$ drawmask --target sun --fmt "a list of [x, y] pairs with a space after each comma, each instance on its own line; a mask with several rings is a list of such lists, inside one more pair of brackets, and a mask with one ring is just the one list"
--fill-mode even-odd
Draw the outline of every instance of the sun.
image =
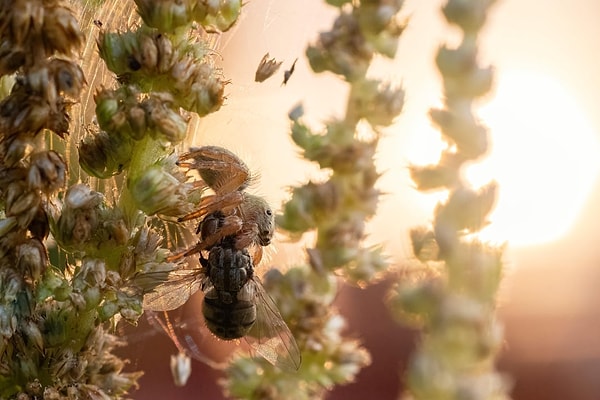
[[467, 170], [467, 178], [475, 185], [480, 185], [494, 178], [500, 185], [498, 204], [490, 218], [492, 224], [481, 233], [484, 239], [508, 242], [513, 245], [520, 246], [549, 242], [563, 236], [575, 221], [597, 178], [600, 167], [600, 146], [598, 136], [574, 98], [556, 79], [536, 72], [513, 71], [503, 74], [499, 79], [496, 96], [490, 103], [480, 109], [480, 116], [490, 129], [492, 144], [491, 153], [483, 162], [470, 166]]

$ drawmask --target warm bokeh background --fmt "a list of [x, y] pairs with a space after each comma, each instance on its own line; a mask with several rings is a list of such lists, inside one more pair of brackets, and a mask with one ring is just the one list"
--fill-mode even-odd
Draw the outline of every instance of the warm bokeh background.
[[[499, 310], [506, 327], [506, 341], [499, 368], [514, 377], [514, 399], [600, 400], [600, 272], [600, 248], [596, 244], [600, 235], [600, 183], [598, 176], [600, 153], [600, 39], [600, 2], [596, 0], [499, 0], [481, 39], [481, 59], [497, 67], [497, 99], [489, 97], [482, 113], [490, 125], [495, 143], [494, 163], [474, 179], [498, 178], [502, 189], [491, 239], [510, 242], [506, 257], [507, 272], [499, 302]], [[288, 135], [287, 111], [302, 100], [308, 119], [315, 124], [343, 110], [347, 87], [331, 75], [313, 76], [303, 56], [305, 46], [319, 31], [329, 28], [334, 14], [317, 0], [289, 2], [251, 0], [244, 8], [244, 17], [232, 32], [220, 38], [220, 51], [224, 60], [224, 74], [232, 79], [226, 107], [201, 123], [196, 144], [222, 144], [241, 154], [262, 177], [256, 189], [278, 205], [288, 195], [284, 188], [315, 176], [312, 167], [292, 158], [296, 151]], [[446, 26], [439, 11], [442, 0], [408, 0], [403, 11], [412, 18], [393, 63], [378, 59], [373, 73], [401, 83], [407, 92], [405, 110], [394, 127], [386, 130], [379, 155], [380, 168], [387, 171], [380, 183], [388, 194], [382, 202], [379, 216], [372, 221], [370, 241], [385, 243], [394, 263], [401, 265], [409, 255], [408, 228], [428, 221], [437, 196], [419, 194], [412, 188], [406, 167], [410, 162], [433, 162], [441, 145], [427, 118], [428, 107], [439, 105], [442, 93], [433, 60], [440, 43], [453, 42], [456, 33]], [[416, 337], [390, 320], [381, 298], [390, 284], [384, 281], [365, 290], [343, 288], [337, 304], [349, 320], [349, 334], [360, 338], [373, 354], [373, 364], [361, 372], [355, 384], [336, 390], [330, 399], [395, 399], [401, 386], [400, 376]], [[131, 348], [141, 351], [135, 365], [147, 371], [135, 399], [220, 399], [215, 374], [197, 362], [187, 388], [175, 389], [168, 379], [168, 354], [174, 350], [166, 338], [157, 336]], [[253, 83], [255, 67], [267, 50], [288, 68], [296, 57], [300, 58], [288, 86], [280, 87], [281, 75], [260, 84]], [[301, 261], [302, 251], [289, 246], [281, 235], [270, 261], [282, 267]]]

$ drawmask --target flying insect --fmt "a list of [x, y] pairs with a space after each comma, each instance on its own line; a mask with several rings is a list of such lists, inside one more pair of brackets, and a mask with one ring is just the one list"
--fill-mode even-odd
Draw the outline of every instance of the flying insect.
[[296, 63], [299, 60], [296, 58], [291, 67], [289, 70], [285, 70], [284, 73], [284, 79], [282, 83], [282, 86], [287, 84], [289, 80], [294, 72]]

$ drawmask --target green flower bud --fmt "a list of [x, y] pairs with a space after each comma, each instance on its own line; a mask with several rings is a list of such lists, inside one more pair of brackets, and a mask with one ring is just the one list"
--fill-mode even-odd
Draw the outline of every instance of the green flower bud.
[[26, 357], [20, 357], [15, 360], [20, 374], [21, 374], [28, 380], [32, 379], [39, 376], [38, 370], [38, 366], [32, 358]]
[[488, 143], [487, 130], [480, 122], [476, 121], [470, 110], [468, 104], [463, 104], [464, 108], [451, 111], [446, 110], [434, 109], [430, 110], [430, 116], [432, 120], [441, 130], [443, 134], [450, 140], [456, 143], [457, 151], [466, 159], [473, 160], [478, 158], [485, 154], [488, 149]]
[[453, 375], [451, 370], [444, 368], [439, 358], [430, 351], [420, 351], [411, 359], [407, 376], [407, 383], [413, 396], [418, 399], [447, 399], [454, 398], [456, 379]]
[[379, 247], [371, 249], [361, 249], [354, 260], [351, 261], [344, 269], [344, 276], [349, 282], [357, 285], [363, 287], [378, 278], [388, 267], [388, 263], [382, 253], [383, 249]]
[[480, 97], [488, 93], [491, 88], [493, 80], [493, 69], [490, 67], [484, 68], [477, 66], [477, 48], [474, 42], [469, 42], [465, 41], [456, 49], [450, 49], [444, 46], [439, 49], [436, 59], [438, 67], [444, 76], [444, 85], [447, 97], [463, 97], [467, 98]]
[[119, 312], [119, 306], [116, 302], [112, 301], [104, 301], [98, 311], [98, 315], [101, 321], [106, 321], [111, 318], [116, 314]]
[[298, 114], [302, 111], [295, 109], [292, 127], [292, 140], [300, 147], [305, 150], [306, 155], [312, 154], [322, 148], [329, 144], [329, 138], [324, 135], [317, 135], [311, 132], [310, 129], [301, 122]]
[[112, 126], [111, 122], [119, 110], [120, 104], [120, 100], [116, 92], [109, 90], [99, 90], [94, 96], [96, 107], [95, 111], [99, 126], [104, 129], [110, 129]]
[[452, 253], [446, 259], [452, 285], [458, 288], [463, 292], [469, 294], [483, 303], [488, 304], [493, 304], [502, 276], [502, 261], [503, 247], [492, 247], [475, 241], [471, 242], [460, 243], [454, 248]]
[[157, 29], [162, 32], [172, 32], [177, 28], [191, 23], [192, 11], [196, 1], [191, 1], [185, 0], [181, 1], [164, 0], [158, 3], [151, 0], [135, 0], [140, 15], [145, 23], [149, 26]]
[[[394, 24], [396, 16], [403, 2], [395, 0], [382, 2], [378, 1], [361, 4], [361, 7], [357, 10], [356, 14], [361, 30], [365, 35], [373, 38], [384, 33], [391, 28]], [[397, 42], [397, 37], [401, 33], [397, 33], [395, 42]]]
[[47, 268], [42, 278], [37, 287], [37, 301], [41, 301], [45, 300], [51, 296], [54, 296], [57, 301], [64, 301], [68, 299], [68, 294], [71, 290], [69, 283], [61, 277], [57, 271], [53, 268]]
[[182, 117], [179, 113], [172, 108], [173, 99], [170, 95], [154, 93], [141, 104], [146, 114], [148, 126], [153, 129], [152, 132], [154, 137], [164, 138], [167, 141], [174, 144], [180, 143], [185, 137], [187, 129], [187, 120]]
[[387, 300], [395, 318], [402, 322], [414, 326], [420, 327], [424, 325], [428, 326], [436, 315], [445, 294], [442, 282], [438, 279], [431, 277], [428, 279], [424, 279], [423, 282], [409, 282], [401, 283], [394, 287]]
[[460, 154], [444, 152], [441, 157], [440, 161], [436, 165], [422, 166], [410, 166], [409, 170], [412, 180], [417, 184], [417, 189], [421, 191], [438, 190], [445, 188], [450, 188], [454, 187], [460, 183], [460, 167], [465, 160]]
[[[464, 188], [452, 192], [450, 197], [446, 203], [437, 207], [436, 212], [436, 229], [443, 227], [457, 231], [466, 230], [472, 232], [478, 231], [488, 224], [487, 216], [494, 205], [496, 197], [497, 183], [491, 183], [477, 191]], [[438, 241], [441, 247], [443, 242]]]
[[319, 40], [315, 45], [307, 47], [306, 54], [309, 60], [310, 65], [315, 72], [320, 72], [326, 70], [342, 75], [349, 81], [353, 81], [364, 76], [368, 68], [373, 55], [373, 49], [367, 42], [360, 29], [358, 22], [353, 14], [347, 13], [342, 13], [335, 21], [332, 31], [320, 33]]
[[347, 3], [349, 3], [352, 1], [350, 0], [326, 0], [326, 3], [331, 5], [333, 6], [340, 7]]
[[225, 0], [224, 1], [212, 2], [198, 2], [194, 10], [194, 19], [200, 23], [208, 32], [225, 32], [233, 26], [237, 19], [240, 13], [242, 5], [242, 0]]
[[423, 262], [438, 260], [439, 252], [439, 248], [435, 240], [435, 235], [429, 228], [423, 227], [418, 227], [410, 230], [410, 236], [413, 254], [417, 259]]
[[448, 22], [455, 24], [468, 33], [474, 33], [480, 30], [485, 23], [488, 10], [495, 0], [474, 1], [468, 0], [449, 0], [442, 9], [442, 10]]
[[92, 136], [88, 136], [81, 141], [79, 147], [79, 161], [82, 168], [89, 174], [96, 177], [104, 179], [120, 173], [129, 164], [133, 150], [133, 139], [129, 136], [116, 132], [110, 133], [101, 131]]
[[381, 82], [373, 80], [362, 80], [352, 85], [352, 90], [350, 94], [348, 115], [354, 115], [358, 118], [365, 118], [372, 126], [386, 126], [391, 124], [397, 115], [401, 112], [404, 102], [404, 90], [400, 88], [392, 88], [390, 84], [382, 84]]
[[138, 49], [137, 39], [135, 33], [131, 32], [118, 33], [112, 32], [107, 32], [102, 30], [99, 35], [97, 43], [101, 58], [106, 62], [108, 69], [118, 75], [133, 71], [138, 71], [141, 67], [140, 62], [133, 57], [133, 53]]
[[191, 187], [180, 181], [175, 177], [164, 170], [160, 164], [154, 164], [149, 167], [142, 173], [138, 176], [128, 178], [128, 185], [129, 189], [139, 208], [149, 215], [159, 214], [163, 215], [178, 216], [184, 215], [192, 211], [192, 204], [188, 202], [187, 198]]

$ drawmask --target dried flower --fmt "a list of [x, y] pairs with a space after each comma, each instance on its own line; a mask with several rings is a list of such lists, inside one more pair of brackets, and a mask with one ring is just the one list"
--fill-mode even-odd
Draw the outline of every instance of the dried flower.
[[16, 217], [20, 227], [25, 228], [31, 223], [35, 216], [41, 203], [41, 199], [35, 191], [28, 188], [25, 182], [14, 181], [10, 183], [6, 189], [6, 215], [9, 217], [14, 216]]
[[22, 274], [30, 279], [34, 282], [39, 281], [43, 274], [48, 264], [48, 256], [45, 248], [42, 242], [38, 239], [29, 239], [28, 241], [20, 245], [19, 246], [17, 252], [17, 268]]
[[259, 64], [255, 73], [255, 82], [263, 82], [274, 74], [275, 74], [282, 64], [283, 61], [277, 62], [275, 58], [269, 59], [269, 53], [266, 53], [261, 60]]
[[42, 152], [31, 154], [31, 164], [28, 175], [28, 181], [30, 188], [39, 190], [47, 194], [52, 194], [65, 186], [67, 167], [64, 161], [60, 155], [53, 151]]
[[56, 239], [60, 244], [66, 248], [74, 247], [79, 248], [90, 242], [95, 234], [100, 222], [99, 220], [100, 206], [103, 200], [103, 196], [99, 193], [93, 192], [87, 185], [79, 184], [70, 187], [65, 196], [65, 200], [61, 214], [57, 223], [57, 230], [55, 234]]
[[171, 371], [173, 376], [174, 382], [176, 386], [185, 386], [191, 374], [191, 359], [184, 353], [180, 352], [176, 355], [171, 355], [170, 362]]

